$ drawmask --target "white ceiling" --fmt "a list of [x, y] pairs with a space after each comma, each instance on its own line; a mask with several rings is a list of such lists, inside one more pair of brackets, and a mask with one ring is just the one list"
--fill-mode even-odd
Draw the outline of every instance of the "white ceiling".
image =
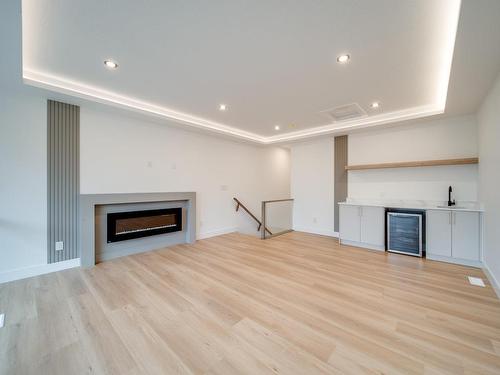
[[[459, 10], [459, 0], [389, 0], [241, 1], [231, 0], [193, 1], [73, 0], [23, 0], [23, 74], [25, 82], [60, 92], [170, 118], [185, 124], [263, 143], [276, 142], [420, 117], [443, 112], [445, 103]], [[484, 33], [485, 26], [469, 24], [485, 17], [498, 26], [494, 17], [500, 0], [469, 0], [464, 3], [461, 18], [468, 22], [459, 26], [456, 54], [467, 55], [460, 43], [479, 45], [474, 39]], [[320, 111], [357, 102], [369, 116], [355, 121], [333, 123]], [[110, 72], [102, 63], [107, 57], [119, 62], [119, 69]], [[457, 69], [470, 76], [471, 62], [463, 57]], [[336, 64], [336, 56], [347, 52], [353, 57], [347, 65]], [[370, 110], [369, 105], [374, 99], [383, 103], [379, 111]], [[488, 79], [484, 79], [475, 96], [484, 94]], [[470, 83], [461, 76], [453, 83], [459, 87]], [[227, 103], [228, 109], [225, 113], [217, 110], [220, 103]], [[498, 65], [487, 66], [490, 75], [498, 71]], [[472, 4], [488, 5], [478, 11]], [[463, 106], [458, 105], [457, 112], [464, 112]], [[280, 125], [281, 131], [274, 131], [274, 125]], [[489, 49], [498, 52], [498, 46]], [[463, 96], [456, 101], [466, 101]]]
[[453, 115], [475, 113], [500, 72], [500, 0], [462, 0], [462, 6], [456, 41], [445, 114]]

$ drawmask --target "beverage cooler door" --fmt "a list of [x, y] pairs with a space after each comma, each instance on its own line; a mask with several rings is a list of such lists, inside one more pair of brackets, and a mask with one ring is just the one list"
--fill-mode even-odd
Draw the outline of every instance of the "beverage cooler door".
[[422, 257], [422, 214], [412, 213], [387, 212], [387, 251], [415, 256]]

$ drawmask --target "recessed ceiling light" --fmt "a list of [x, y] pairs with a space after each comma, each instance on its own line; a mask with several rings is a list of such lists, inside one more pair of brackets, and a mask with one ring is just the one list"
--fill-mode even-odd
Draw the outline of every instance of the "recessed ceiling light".
[[220, 104], [219, 106], [219, 110], [221, 111], [225, 111], [227, 110], [227, 106], [224, 104]]
[[380, 103], [376, 101], [372, 103], [371, 103], [370, 107], [373, 109], [378, 109], [380, 107]]
[[280, 126], [279, 125], [275, 125], [277, 126], [274, 126], [275, 131], [276, 130], [280, 130]]
[[111, 60], [105, 60], [104, 63], [106, 67], [112, 69], [116, 69], [118, 66], [119, 65], [115, 62]]
[[347, 63], [350, 59], [350, 55], [346, 54], [343, 54], [337, 57], [337, 62], [342, 64]]

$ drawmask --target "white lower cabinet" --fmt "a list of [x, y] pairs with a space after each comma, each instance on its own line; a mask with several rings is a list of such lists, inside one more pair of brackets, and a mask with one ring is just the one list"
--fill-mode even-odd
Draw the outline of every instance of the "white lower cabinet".
[[361, 231], [360, 240], [363, 243], [371, 244], [376, 246], [385, 248], [385, 208], [381, 207], [376, 207], [362, 206], [361, 223], [360, 227]]
[[427, 241], [426, 246], [426, 253], [427, 255], [431, 254], [439, 256], [452, 257], [452, 237], [451, 226], [452, 216], [450, 211], [436, 211], [428, 210], [426, 213], [426, 237]]
[[360, 224], [361, 226], [360, 218], [360, 214], [361, 206], [347, 205], [340, 205], [339, 216], [339, 236], [341, 240], [359, 242], [360, 240]]
[[385, 250], [385, 209], [381, 207], [346, 205], [341, 205], [340, 208], [339, 238], [342, 243], [379, 250]]
[[480, 260], [480, 220], [479, 213], [475, 212], [452, 212], [452, 257], [465, 260], [478, 261]]
[[[426, 213], [426, 257], [430, 259], [475, 266], [481, 266], [480, 238], [481, 224], [481, 217], [479, 212], [442, 209], [438, 210], [428, 209]], [[370, 249], [385, 250], [385, 207], [341, 204], [340, 209], [339, 238], [341, 243]]]
[[476, 212], [444, 210], [428, 210], [426, 216], [426, 228], [427, 234], [426, 253], [427, 257], [431, 259], [446, 260], [458, 263], [475, 265], [480, 263], [480, 214]]

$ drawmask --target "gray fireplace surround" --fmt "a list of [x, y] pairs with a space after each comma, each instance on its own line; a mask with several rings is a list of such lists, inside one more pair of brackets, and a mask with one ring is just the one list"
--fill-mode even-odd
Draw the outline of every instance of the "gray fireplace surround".
[[[80, 194], [79, 229], [79, 250], [81, 266], [87, 267], [95, 265], [97, 260], [105, 260], [112, 257], [150, 250], [157, 248], [180, 243], [194, 243], [196, 238], [196, 192], [160, 192], [156, 193], [145, 193], [93, 194]], [[182, 231], [171, 234], [152, 236], [146, 239], [130, 240], [117, 245], [113, 244], [114, 248], [108, 249], [106, 253], [100, 253], [100, 249], [107, 246], [100, 231], [104, 227], [102, 223], [103, 216], [108, 212], [114, 212], [137, 207], [137, 209], [167, 207], [183, 207], [183, 220]]]

